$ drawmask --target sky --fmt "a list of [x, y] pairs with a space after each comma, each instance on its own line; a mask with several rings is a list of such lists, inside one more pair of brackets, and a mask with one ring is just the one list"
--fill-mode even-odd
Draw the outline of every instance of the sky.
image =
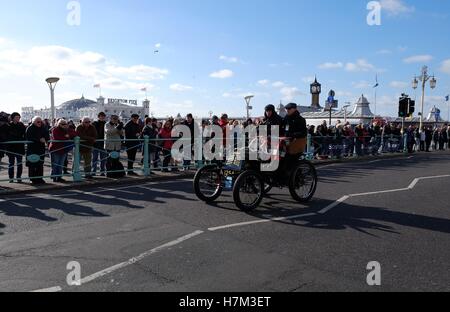
[[[445, 96], [450, 93], [450, 0], [380, 0], [380, 14], [368, 8], [369, 1], [361, 0], [336, 1], [328, 0], [120, 0], [73, 1], [53, 0], [0, 0], [0, 111], [20, 111], [22, 106], [46, 107], [50, 106], [50, 94], [44, 78], [55, 76], [62, 78], [56, 88], [56, 105], [83, 96], [95, 100], [100, 94], [93, 86], [100, 83], [103, 97], [142, 100], [147, 96], [140, 89], [147, 88], [153, 115], [160, 116], [193, 113], [197, 116], [226, 113], [235, 116], [245, 116], [245, 95], [253, 94], [254, 116], [262, 115], [264, 105], [295, 102], [301, 105], [311, 105], [309, 85], [316, 75], [322, 87], [321, 105], [326, 101], [328, 90], [335, 89], [340, 104], [355, 103], [362, 94], [368, 98], [375, 112], [373, 85], [378, 75], [376, 114], [396, 115], [398, 107], [398, 98], [402, 92], [420, 100], [421, 91], [412, 89], [411, 82], [425, 64], [438, 81], [436, 90], [426, 89], [426, 111], [436, 104], [446, 113]], [[367, 16], [380, 18], [380, 25], [369, 25]]]

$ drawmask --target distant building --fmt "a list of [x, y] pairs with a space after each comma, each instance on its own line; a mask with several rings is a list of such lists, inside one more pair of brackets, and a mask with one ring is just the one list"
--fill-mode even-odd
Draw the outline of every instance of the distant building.
[[[125, 100], [108, 99], [106, 103], [105, 98], [101, 97], [97, 99], [97, 102], [85, 99], [83, 95], [80, 99], [77, 99], [66, 102], [57, 107], [55, 114], [56, 118], [62, 118], [76, 121], [81, 119], [84, 117], [88, 117], [95, 120], [100, 112], [104, 112], [108, 118], [112, 115], [117, 115], [124, 121], [128, 121], [133, 114], [137, 114], [143, 118], [144, 116], [149, 115], [150, 107], [150, 101], [147, 100], [143, 101], [142, 106], [124, 104]], [[22, 118], [25, 122], [29, 122], [33, 117], [40, 116], [45, 119], [51, 119], [51, 109], [47, 108], [43, 109], [35, 109], [32, 107], [22, 107]]]

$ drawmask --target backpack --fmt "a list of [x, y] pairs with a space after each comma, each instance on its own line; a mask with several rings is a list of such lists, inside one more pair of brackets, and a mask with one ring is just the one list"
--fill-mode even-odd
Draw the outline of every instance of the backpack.
[[125, 169], [123, 165], [120, 161], [121, 160], [117, 159], [108, 158], [106, 165], [107, 177], [110, 178], [117, 179], [125, 177], [126, 173], [125, 174]]

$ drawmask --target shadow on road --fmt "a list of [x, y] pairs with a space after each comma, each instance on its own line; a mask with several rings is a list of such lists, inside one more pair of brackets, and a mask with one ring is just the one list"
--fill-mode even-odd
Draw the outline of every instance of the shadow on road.
[[326, 167], [324, 168], [318, 167], [320, 182], [332, 184], [337, 182], [342, 183], [354, 183], [354, 180], [346, 180], [353, 178], [363, 178], [372, 175], [374, 170], [381, 171], [386, 171], [390, 173], [395, 173], [399, 174], [411, 170], [411, 165], [416, 169], [429, 167], [431, 165], [439, 163], [443, 161], [448, 161], [450, 157], [448, 154], [417, 154], [416, 157], [408, 159], [404, 158], [393, 159], [375, 163], [366, 162], [350, 163], [341, 164], [338, 166]]
[[[442, 233], [450, 234], [450, 220], [446, 219], [390, 210], [378, 207], [362, 207], [344, 203], [327, 214], [321, 215], [317, 214], [313, 216], [284, 221], [275, 221], [280, 223], [304, 227], [327, 230], [341, 230], [352, 229], [371, 236], [378, 237], [373, 231], [380, 231], [393, 234], [401, 235], [396, 225]], [[393, 225], [386, 225], [388, 223]]]
[[0, 236], [1, 235], [5, 234], [1, 231], [1, 229], [2, 229], [6, 227], [4, 224], [0, 223]]

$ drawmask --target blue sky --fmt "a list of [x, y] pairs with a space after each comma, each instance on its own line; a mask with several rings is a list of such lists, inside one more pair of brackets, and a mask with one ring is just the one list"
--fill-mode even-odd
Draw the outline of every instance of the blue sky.
[[[26, 105], [43, 107], [49, 104], [48, 89], [43, 81], [47, 76], [58, 75], [62, 79], [56, 90], [58, 103], [84, 95], [93, 99], [99, 95], [92, 85], [100, 83], [104, 97], [116, 97], [142, 100], [144, 96], [140, 89], [147, 86], [152, 103], [152, 111], [159, 116], [182, 114], [192, 112], [196, 115], [208, 115], [209, 110], [217, 114], [224, 112], [237, 116], [244, 115], [244, 95], [254, 94], [255, 115], [260, 115], [265, 104], [294, 101], [302, 105], [310, 105], [309, 82], [316, 74], [325, 92], [334, 88], [341, 103], [354, 102], [363, 92], [373, 103], [375, 75], [379, 76], [377, 112], [384, 115], [396, 114], [397, 97], [404, 92], [416, 97], [410, 81], [427, 64], [438, 79], [438, 89], [431, 91], [427, 89], [427, 109], [434, 105], [444, 106], [443, 97], [450, 92], [450, 43], [447, 38], [450, 27], [450, 2], [439, 0], [420, 1], [414, 0], [381, 0], [381, 26], [367, 25], [367, 1], [359, 0], [340, 1], [324, 0], [309, 1], [265, 0], [178, 0], [80, 1], [80, 25], [72, 26], [67, 23], [69, 1], [55, 0], [31, 1], [0, 1], [0, 92], [2, 96], [0, 110], [17, 110]], [[326, 94], [322, 94], [322, 103], [326, 98]]]

